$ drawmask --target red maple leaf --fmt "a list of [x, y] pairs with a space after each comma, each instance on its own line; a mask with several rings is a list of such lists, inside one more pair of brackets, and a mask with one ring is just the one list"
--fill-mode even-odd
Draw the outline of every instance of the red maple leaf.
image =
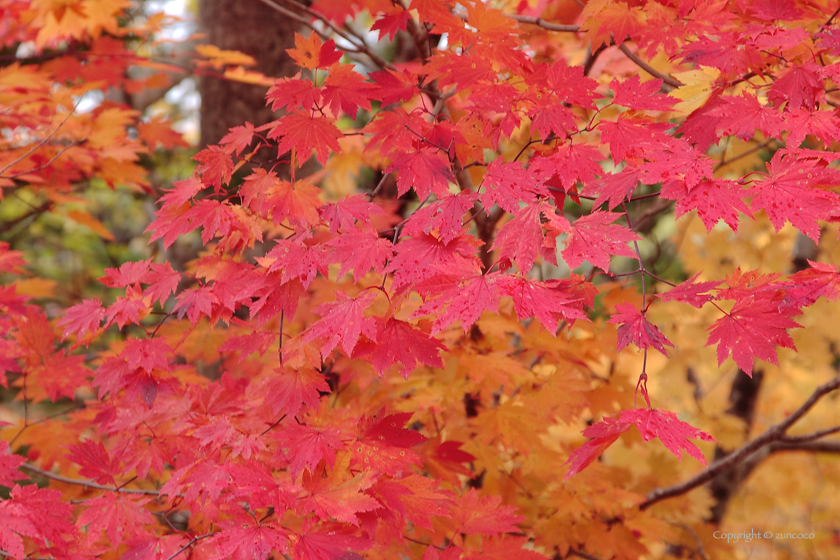
[[314, 511], [319, 518], [324, 521], [336, 520], [355, 525], [359, 524], [357, 513], [371, 511], [381, 507], [378, 501], [362, 492], [372, 483], [369, 477], [363, 474], [359, 474], [345, 481], [337, 480], [336, 472], [332, 472], [332, 476], [324, 477], [319, 473], [315, 474], [305, 471], [302, 476], [301, 485], [307, 494], [300, 502], [299, 508], [304, 511]]
[[784, 155], [780, 152], [776, 152], [770, 162], [766, 164], [768, 172], [763, 180], [753, 182], [747, 193], [753, 196], [751, 206], [753, 210], [763, 209], [777, 232], [788, 222], [815, 241], [819, 241], [820, 233], [819, 221], [828, 220], [831, 208], [840, 201], [840, 197], [835, 193], [819, 188], [823, 185], [837, 184], [837, 173], [827, 168], [821, 160], [799, 158], [794, 155]]
[[23, 486], [13, 485], [9, 499], [0, 500], [0, 517], [3, 521], [0, 525], [0, 548], [15, 558], [21, 560], [25, 557], [23, 537], [31, 537], [30, 543], [34, 542], [38, 550], [46, 551], [54, 547], [66, 555], [68, 551], [68, 544], [77, 539], [77, 530], [73, 523], [72, 506], [61, 498], [61, 492], [49, 489], [41, 489], [34, 484]]
[[285, 77], [275, 82], [266, 95], [266, 101], [272, 103], [271, 107], [272, 111], [279, 111], [286, 107], [294, 108], [298, 107], [310, 112], [321, 100], [321, 91], [311, 80], [300, 77], [300, 72], [295, 77]]
[[785, 283], [785, 300], [790, 300], [795, 307], [808, 306], [813, 304], [819, 297], [823, 296], [829, 301], [835, 301], [840, 295], [840, 274], [835, 266], [823, 263], [809, 261], [811, 268], [802, 270], [791, 276]]
[[676, 98], [660, 94], [659, 93], [663, 83], [662, 79], [653, 79], [642, 83], [638, 75], [634, 75], [628, 79], [621, 81], [614, 79], [609, 86], [615, 93], [612, 103], [636, 110], [644, 110], [667, 111], [678, 101]]
[[730, 355], [741, 370], [751, 376], [755, 357], [777, 365], [776, 345], [795, 350], [794, 341], [787, 332], [787, 328], [800, 328], [801, 326], [789, 317], [800, 313], [797, 309], [783, 305], [779, 299], [770, 295], [758, 294], [758, 296], [746, 297], [737, 301], [729, 313], [717, 320], [709, 329], [710, 333], [706, 346], [718, 343], [717, 352], [719, 366]]
[[59, 320], [58, 325], [64, 327], [62, 339], [64, 339], [71, 334], [75, 335], [79, 340], [83, 339], [86, 334], [90, 332], [95, 332], [99, 327], [102, 320], [107, 313], [98, 299], [87, 299], [65, 310], [64, 316]]
[[337, 302], [322, 304], [313, 311], [323, 317], [312, 324], [300, 335], [303, 343], [307, 342], [317, 338], [326, 339], [321, 348], [321, 353], [325, 360], [335, 347], [340, 344], [346, 355], [350, 356], [362, 333], [371, 340], [375, 340], [376, 327], [374, 319], [370, 317], [364, 318], [364, 310], [370, 306], [375, 296], [374, 291], [366, 291], [353, 298], [342, 292], [336, 292]]
[[87, 526], [87, 538], [88, 544], [93, 544], [100, 539], [100, 534], [103, 530], [111, 544], [111, 549], [116, 549], [127, 539], [144, 533], [143, 526], [155, 523], [155, 518], [143, 507], [151, 498], [137, 498], [124, 493], [114, 492], [107, 492], [100, 496], [85, 502], [85, 506], [89, 506], [78, 518], [77, 523], [79, 527]]
[[761, 105], [757, 98], [749, 93], [744, 92], [739, 96], [728, 96], [719, 98], [718, 102], [710, 109], [709, 115], [720, 118], [718, 128], [722, 129], [723, 135], [735, 135], [745, 141], [752, 139], [757, 128], [767, 137], [775, 137], [783, 130], [784, 124], [778, 111], [771, 107]]
[[114, 268], [106, 268], [104, 276], [98, 279], [102, 284], [110, 288], [118, 288], [127, 287], [141, 282], [146, 275], [150, 267], [151, 259], [140, 261], [130, 261], [122, 264], [118, 269]]
[[325, 103], [335, 115], [342, 111], [355, 120], [359, 107], [371, 112], [371, 105], [369, 91], [371, 87], [361, 74], [357, 72], [350, 63], [332, 66], [324, 83], [322, 94]]
[[100, 484], [110, 484], [116, 486], [115, 475], [120, 472], [119, 462], [111, 457], [101, 441], [97, 442], [86, 440], [77, 445], [69, 446], [69, 452], [67, 459], [79, 465], [79, 474], [86, 477], [91, 478]]
[[163, 304], [170, 295], [176, 291], [181, 278], [180, 273], [172, 269], [170, 263], [152, 263], [150, 270], [143, 275], [140, 281], [148, 285], [143, 292], [144, 297], [149, 297], [152, 302], [159, 301]]
[[288, 546], [288, 537], [286, 531], [274, 523], [258, 520], [250, 515], [242, 514], [234, 520], [225, 521], [221, 523], [222, 529], [207, 542], [217, 545], [215, 552], [209, 556], [211, 560], [231, 559], [236, 560], [266, 560], [274, 551], [284, 554]]
[[166, 194], [159, 198], [157, 202], [165, 205], [173, 205], [177, 206], [190, 201], [202, 190], [206, 188], [197, 175], [193, 174], [187, 179], [173, 182], [173, 189], [165, 189]]
[[592, 206], [596, 208], [605, 202], [607, 202], [610, 211], [630, 197], [637, 187], [640, 181], [642, 173], [640, 169], [627, 165], [620, 172], [607, 174], [602, 177], [599, 181], [595, 181], [588, 183], [582, 193], [586, 195], [599, 194]]
[[505, 295], [512, 296], [515, 310], [519, 320], [535, 317], [550, 333], [556, 333], [558, 328], [558, 321], [565, 320], [586, 319], [586, 314], [582, 311], [583, 297], [561, 280], [540, 281], [513, 275], [504, 275], [500, 283], [500, 292]]
[[232, 148], [224, 149], [216, 145], [211, 145], [196, 154], [193, 158], [200, 163], [196, 167], [196, 171], [201, 177], [204, 184], [214, 188], [217, 193], [221, 191], [222, 184], [229, 184], [232, 175], [234, 166], [230, 155]]
[[0, 272], [9, 272], [14, 274], [18, 274], [22, 271], [21, 267], [25, 265], [26, 261], [22, 257], [23, 253], [19, 251], [9, 250], [10, 246], [8, 242], [0, 241]]
[[607, 121], [602, 121], [598, 128], [601, 133], [601, 140], [610, 144], [610, 153], [614, 163], [618, 164], [626, 159], [628, 155], [635, 157], [643, 156], [654, 147], [668, 143], [669, 137], [665, 132], [671, 127], [666, 123], [657, 123], [643, 115], [626, 112], [621, 114], [615, 122]]
[[814, 108], [817, 101], [824, 98], [824, 86], [818, 75], [820, 66], [816, 63], [808, 61], [803, 64], [792, 63], [785, 74], [775, 80], [768, 93], [768, 98], [779, 106], [786, 101], [788, 110], [803, 107], [810, 110]]
[[344, 444], [340, 438], [341, 433], [333, 426], [312, 426], [303, 424], [291, 423], [277, 429], [274, 436], [277, 440], [278, 451], [275, 457], [282, 457], [289, 461], [289, 470], [295, 480], [305, 467], [312, 473], [322, 460], [328, 468], [332, 468], [336, 458], [336, 451], [344, 449]]
[[[487, 274], [474, 273], [470, 275], [447, 275], [443, 273], [429, 282], [415, 286], [418, 291], [424, 291], [425, 287], [433, 283], [439, 287], [446, 286], [437, 298], [427, 301], [413, 314], [412, 318], [428, 314], [438, 314], [431, 331], [433, 335], [438, 333], [450, 325], [455, 321], [459, 319], [465, 333], [476, 322], [485, 310], [494, 311], [498, 309], [500, 296], [499, 289], [496, 283], [501, 275], [497, 272]], [[447, 310], [441, 312], [445, 305]]]
[[405, 33], [408, 20], [410, 19], [410, 15], [409, 11], [400, 6], [398, 7], [389, 7], [387, 11], [380, 15], [371, 27], [371, 31], [379, 31], [380, 39], [385, 34], [389, 40], [392, 40], [399, 30]]
[[401, 413], [386, 415], [381, 410], [378, 414], [360, 419], [356, 429], [357, 435], [356, 440], [348, 445], [353, 455], [351, 464], [363, 466], [367, 469], [376, 469], [392, 476], [396, 476], [412, 464], [419, 465], [420, 461], [416, 453], [409, 448], [423, 442], [426, 438], [416, 431], [404, 428], [405, 424], [411, 419], [412, 413]]
[[128, 539], [124, 543], [130, 547], [122, 556], [122, 560], [165, 560], [174, 554], [177, 554], [188, 541], [188, 539], [185, 535], [177, 534], [172, 534], [161, 536], [146, 534]]
[[494, 495], [480, 496], [473, 487], [467, 493], [456, 499], [452, 509], [452, 517], [450, 522], [456, 529], [456, 533], [489, 535], [496, 536], [502, 533], [516, 532], [520, 530], [516, 525], [526, 518], [516, 514], [514, 506], [501, 505], [501, 496]]
[[358, 221], [369, 225], [372, 216], [382, 216], [387, 215], [379, 205], [371, 203], [364, 195], [357, 195], [344, 198], [336, 202], [323, 205], [318, 209], [321, 219], [328, 223], [331, 234], [336, 234], [341, 229], [348, 231], [352, 231]]
[[272, 410], [272, 416], [277, 417], [280, 413], [295, 417], [304, 407], [311, 408], [317, 406], [321, 392], [329, 393], [329, 386], [320, 372], [311, 368], [300, 368], [294, 369], [283, 367], [274, 369], [274, 375], [270, 376], [265, 384], [266, 404], [270, 405]]
[[331, 39], [323, 43], [318, 34], [313, 32], [306, 38], [295, 32], [295, 48], [285, 50], [298, 66], [311, 70], [318, 68], [327, 68], [340, 59], [343, 54], [335, 49], [335, 41]]
[[406, 235], [417, 236], [435, 231], [443, 243], [448, 243], [460, 235], [463, 230], [463, 218], [466, 211], [472, 207], [478, 195], [468, 191], [463, 191], [455, 195], [448, 195], [441, 199], [414, 212], [403, 227], [403, 231]]
[[666, 184], [660, 192], [662, 198], [677, 201], [675, 211], [677, 218], [690, 211], [695, 210], [709, 233], [721, 219], [735, 231], [737, 231], [740, 213], [749, 214], [749, 210], [743, 199], [748, 194], [734, 181], [714, 178], [710, 180], [705, 179], [690, 188], [684, 183], [674, 181]]
[[343, 135], [335, 125], [335, 119], [325, 116], [317, 116], [299, 110], [295, 111], [259, 129], [269, 128], [268, 139], [282, 137], [277, 146], [280, 156], [295, 148], [297, 156], [302, 163], [310, 158], [314, 149], [317, 161], [324, 166], [331, 151], [337, 153], [342, 150], [337, 140]]
[[840, 121], [834, 111], [823, 111], [800, 108], [784, 112], [785, 121], [783, 127], [790, 132], [784, 142], [789, 146], [799, 146], [807, 135], [812, 135], [823, 141], [826, 146], [830, 146], [832, 142], [840, 139]]
[[[475, 249], [480, 243], [472, 236], [463, 234], [446, 243], [432, 234], [424, 234], [401, 238], [395, 248], [396, 255], [387, 266], [385, 272], [393, 274], [393, 289], [399, 293], [409, 286], [440, 276], [450, 279], [455, 271], [469, 271], [463, 274], [479, 273], [480, 264], [475, 255]], [[447, 288], [437, 283], [436, 294], [443, 291]]]
[[231, 476], [225, 466], [219, 463], [217, 458], [203, 458], [187, 464], [173, 471], [171, 477], [160, 489], [161, 495], [174, 495], [183, 494], [186, 502], [197, 512], [200, 507], [217, 507], [221, 494], [230, 487]]
[[115, 322], [122, 328], [129, 323], [138, 324], [140, 321], [140, 313], [148, 311], [148, 306], [146, 302], [141, 289], [130, 286], [126, 288], [126, 297], [117, 297], [115, 302], [109, 307], [106, 316], [106, 328]]
[[586, 260], [605, 271], [609, 269], [611, 255], [635, 257], [634, 251], [627, 246], [628, 242], [639, 239], [635, 233], [625, 227], [618, 225], [609, 225], [621, 216], [620, 214], [600, 211], [596, 211], [591, 214], [580, 217], [572, 225], [572, 229], [566, 241], [566, 247], [562, 252], [563, 257], [570, 268], [574, 269]]
[[534, 201], [537, 195], [549, 196], [548, 190], [537, 181], [533, 173], [525, 169], [521, 163], [515, 161], [504, 163], [501, 158], [497, 158], [487, 166], [483, 182], [485, 192], [480, 195], [481, 202], [488, 213], [495, 203], [506, 212], [513, 213], [518, 211], [520, 200], [529, 203]]
[[5, 441], [0, 441], [0, 485], [12, 487], [15, 480], [26, 479], [25, 475], [17, 469], [27, 461], [26, 457], [10, 453], [9, 443]]
[[321, 245], [308, 243], [306, 236], [297, 236], [293, 239], [281, 239], [277, 241], [277, 245], [268, 252], [265, 257], [256, 259], [260, 264], [267, 267], [269, 273], [277, 271], [281, 273], [282, 283], [286, 283], [298, 278], [302, 282], [304, 289], [309, 286], [319, 271], [325, 278], [328, 274], [325, 259], [325, 247]]
[[543, 235], [540, 220], [542, 209], [542, 203], [533, 203], [517, 211], [515, 217], [506, 223], [496, 234], [492, 248], [499, 251], [500, 261], [509, 263], [514, 262], [522, 273], [528, 273], [533, 266], [543, 240]]
[[695, 282], [701, 273], [697, 274], [663, 294], [658, 295], [662, 301], [678, 301], [689, 304], [695, 307], [700, 308], [707, 302], [713, 299], [713, 296], [707, 293], [710, 290], [715, 288], [722, 283], [719, 281]]
[[659, 330], [656, 326], [649, 322], [642, 311], [631, 303], [622, 303], [616, 306], [617, 313], [610, 318], [608, 324], [619, 324], [618, 331], [618, 351], [620, 351], [632, 342], [641, 349], [652, 347], [658, 350], [667, 357], [668, 355], [665, 346], [675, 347]]
[[191, 223], [190, 216], [191, 205], [190, 202], [185, 202], [179, 205], [165, 205], [155, 212], [156, 219], [145, 229], [144, 233], [152, 233], [149, 244], [157, 240], [163, 238], [165, 249], [171, 245], [182, 235], [190, 232], [196, 229], [197, 225]]
[[331, 248], [328, 258], [328, 262], [341, 264], [338, 274], [339, 279], [352, 269], [353, 273], [353, 281], [357, 282], [371, 270], [381, 274], [393, 254], [393, 244], [387, 239], [379, 237], [378, 233], [371, 227], [356, 228], [332, 239], [324, 245]]
[[418, 362], [428, 366], [442, 368], [443, 363], [439, 353], [446, 350], [445, 346], [422, 330], [407, 322], [398, 320], [392, 317], [385, 319], [377, 317], [377, 332], [376, 337], [377, 345], [371, 357], [373, 364], [381, 376], [391, 364], [402, 363], [401, 373], [406, 379], [413, 370]]
[[241, 126], [237, 126], [230, 128], [228, 133], [220, 139], [219, 144], [229, 147], [237, 156], [246, 148], [251, 144], [255, 130], [254, 125], [248, 122]]
[[636, 408], [631, 410], [624, 410], [614, 417], [607, 417], [583, 430], [583, 435], [592, 439], [572, 453], [565, 464], [570, 466], [564, 480], [580, 472], [594, 460], [624, 432], [635, 424], [645, 442], [658, 437], [669, 451], [681, 459], [683, 450], [705, 465], [706, 461], [700, 450], [687, 439], [699, 439], [705, 441], [715, 441], [711, 436], [679, 420], [673, 412], [664, 410], [645, 408]]
[[407, 72], [399, 72], [387, 68], [380, 71], [372, 73], [368, 76], [373, 80], [375, 88], [370, 93], [372, 98], [380, 100], [383, 105], [387, 105], [408, 100], [415, 96], [418, 90], [417, 82], [414, 80], [412, 75]]
[[265, 330], [255, 329], [249, 334], [229, 337], [219, 348], [219, 352], [240, 351], [239, 358], [240, 362], [250, 355], [256, 352], [263, 355], [270, 345], [278, 340], [277, 333]]
[[214, 305], [219, 303], [217, 298], [213, 293], [212, 286], [205, 285], [197, 288], [193, 288], [185, 290], [176, 298], [176, 304], [172, 312], [178, 311], [178, 319], [182, 318], [186, 315], [192, 324], [195, 325], [201, 316], [209, 317], [212, 313]]
[[400, 154], [394, 154], [393, 162], [385, 169], [386, 173], [396, 172], [398, 193], [401, 197], [413, 187], [417, 194], [422, 199], [433, 193], [439, 198], [445, 198], [449, 193], [449, 183], [455, 181], [449, 162], [439, 150], [430, 151], [418, 150]]
[[597, 175], [603, 172], [598, 162], [602, 159], [600, 152], [593, 147], [582, 144], [563, 144], [553, 153], [546, 157], [536, 157], [532, 159], [529, 169], [537, 178], [546, 182], [554, 176], [558, 177], [567, 194], [574, 189], [578, 181], [585, 185], [594, 180]]
[[309, 522], [304, 524], [303, 530], [293, 548], [293, 560], [356, 560], [363, 558], [356, 552], [370, 548], [374, 545], [370, 540], [356, 536], [355, 532], [345, 525], [333, 523], [324, 524], [313, 529], [314, 522]]

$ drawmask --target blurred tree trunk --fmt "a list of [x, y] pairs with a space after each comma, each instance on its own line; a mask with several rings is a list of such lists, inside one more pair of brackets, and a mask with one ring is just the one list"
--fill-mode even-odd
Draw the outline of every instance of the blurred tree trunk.
[[[257, 62], [256, 70], [272, 77], [281, 77], [293, 74], [296, 68], [284, 50], [294, 46], [294, 32], [299, 28], [296, 22], [256, 0], [199, 0], [199, 30], [206, 35], [207, 42], [224, 50], [236, 50], [254, 57]], [[231, 127], [241, 125], [246, 121], [258, 126], [277, 118], [265, 104], [266, 87], [227, 81], [217, 77], [205, 76], [200, 80], [201, 108], [201, 145], [216, 144]]]

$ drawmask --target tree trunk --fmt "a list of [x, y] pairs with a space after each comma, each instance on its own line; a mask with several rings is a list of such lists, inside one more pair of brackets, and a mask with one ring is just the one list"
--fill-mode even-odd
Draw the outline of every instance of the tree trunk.
[[[294, 47], [294, 33], [298, 27], [296, 22], [256, 0], [200, 0], [199, 19], [200, 31], [205, 34], [207, 42], [224, 50], [236, 50], [254, 57], [258, 63], [254, 69], [270, 77], [281, 77], [293, 74], [296, 68], [284, 50]], [[201, 108], [201, 145], [216, 144], [232, 127], [241, 125], [246, 121], [258, 126], [275, 119], [276, 115], [265, 104], [266, 87], [228, 81], [218, 77], [204, 76], [200, 80]]]

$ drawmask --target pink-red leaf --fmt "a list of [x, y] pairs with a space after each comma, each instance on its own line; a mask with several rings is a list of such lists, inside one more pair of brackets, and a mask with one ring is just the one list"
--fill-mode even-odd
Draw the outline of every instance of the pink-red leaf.
[[635, 253], [626, 243], [640, 239], [635, 233], [623, 226], [611, 223], [622, 217], [618, 213], [596, 211], [590, 214], [580, 217], [572, 225], [572, 230], [566, 241], [566, 247], [562, 252], [563, 257], [570, 268], [576, 268], [586, 260], [605, 271], [609, 270], [611, 255], [630, 257], [635, 257]]
[[643, 313], [632, 303], [621, 303], [616, 306], [616, 313], [607, 321], [612, 324], [619, 324], [618, 331], [618, 351], [620, 351], [632, 342], [642, 350], [652, 346], [667, 357], [668, 354], [664, 346], [675, 347], [672, 343], [662, 334], [656, 326], [649, 322]]
[[776, 345], [795, 350], [794, 341], [787, 332], [787, 328], [797, 328], [802, 327], [789, 317], [800, 312], [796, 309], [786, 306], [775, 298], [769, 297], [747, 297], [736, 302], [731, 311], [719, 319], [711, 326], [707, 346], [718, 343], [717, 352], [719, 366], [730, 354], [740, 369], [751, 376], [755, 357], [777, 365]]

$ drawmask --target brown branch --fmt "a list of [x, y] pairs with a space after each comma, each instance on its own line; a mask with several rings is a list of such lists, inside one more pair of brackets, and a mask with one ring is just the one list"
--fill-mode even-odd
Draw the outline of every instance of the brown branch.
[[185, 551], [198, 541], [212, 536], [218, 533], [217, 532], [213, 532], [200, 536], [194, 536], [188, 543], [183, 546], [177, 551], [168, 557], [166, 560], [172, 560]]
[[546, 21], [539, 17], [532, 17], [516, 15], [508, 15], [506, 16], [521, 23], [535, 25], [551, 31], [566, 32], [575, 33], [580, 31], [580, 26], [574, 25], [553, 24]]
[[721, 168], [736, 161], [740, 159], [748, 156], [768, 146], [776, 140], [772, 138], [761, 143], [746, 151], [735, 156], [728, 160], [722, 160], [715, 166], [713, 171], [716, 172]]
[[694, 477], [682, 483], [666, 488], [659, 488], [652, 491], [647, 495], [646, 500], [639, 504], [639, 509], [644, 510], [662, 500], [684, 494], [695, 488], [704, 484], [722, 472], [744, 461], [762, 448], [772, 443], [783, 443], [786, 431], [809, 411], [824, 396], [840, 387], [840, 375], [832, 380], [818, 387], [802, 405], [782, 422], [770, 428], [763, 434], [748, 442], [722, 459], [716, 462]]
[[72, 478], [54, 474], [28, 464], [22, 464], [20, 468], [31, 472], [52, 480], [85, 487], [122, 493], [159, 496], [161, 492], [154, 490], [132, 489], [116, 488], [95, 483], [89, 480]]
[[792, 451], [803, 451], [815, 453], [840, 454], [840, 441], [834, 441], [796, 442], [789, 442], [781, 441], [773, 443], [769, 447], [769, 453]]
[[73, 141], [68, 144], [64, 146], [46, 163], [38, 167], [34, 168], [7, 176], [2, 177], [8, 179], [14, 179], [21, 176], [43, 170], [48, 167], [65, 151], [71, 147], [77, 145], [75, 141]]
[[831, 435], [840, 432], [840, 426], [835, 426], [835, 427], [817, 431], [812, 433], [799, 436], [784, 436], [779, 440], [786, 443], [796, 444], [812, 442], [822, 438], [828, 435]]
[[22, 161], [29, 156], [46, 143], [49, 139], [53, 137], [57, 132], [75, 112], [82, 98], [80, 98], [74, 107], [56, 127], [49, 134], [36, 144], [29, 150], [18, 158], [12, 161], [0, 170], [0, 177], [2, 177], [6, 170]]
[[12, 220], [7, 221], [0, 225], [0, 235], [12, 229], [22, 222], [28, 219], [39, 215], [49, 210], [53, 204], [52, 201], [48, 201], [39, 206], [34, 208], [25, 214]]
[[638, 66], [656, 78], [662, 79], [664, 83], [674, 88], [682, 87], [684, 84], [669, 75], [659, 72], [631, 51], [630, 51], [625, 42], [619, 48], [626, 56]]
[[[371, 51], [369, 47], [364, 42], [363, 38], [354, 33], [353, 37], [356, 41], [333, 24], [331, 21], [307, 6], [295, 0], [280, 0], [284, 3], [292, 6], [313, 18], [317, 19], [330, 28], [332, 32], [349, 42], [356, 49], [355, 52], [365, 54], [378, 66], [382, 68], [393, 68], [389, 63]], [[272, 7], [281, 8], [270, 0], [259, 0]], [[304, 24], [316, 30], [309, 21], [304, 20]], [[297, 22], [304, 18], [296, 19]], [[285, 11], [280, 13], [287, 13]]]
[[[638, 66], [656, 78], [663, 80], [664, 83], [673, 88], [677, 88], [684, 85], [678, 80], [653, 68], [650, 64], [643, 60], [630, 50], [624, 42], [618, 47], [626, 56]], [[548, 30], [562, 32], [576, 32], [580, 31], [580, 26], [553, 24], [545, 21], [538, 17], [531, 17], [515, 15], [508, 15], [508, 17], [522, 23], [536, 25]], [[615, 44], [613, 39], [612, 44]]]

